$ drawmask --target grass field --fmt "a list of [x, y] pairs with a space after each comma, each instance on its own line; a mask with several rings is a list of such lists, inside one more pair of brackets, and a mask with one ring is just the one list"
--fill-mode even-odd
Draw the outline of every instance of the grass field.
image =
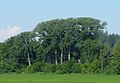
[[44, 74], [39, 73], [35, 74], [0, 74], [0, 83], [120, 83], [120, 76], [118, 75], [101, 75], [85, 74], [66, 74], [62, 75], [56, 74]]

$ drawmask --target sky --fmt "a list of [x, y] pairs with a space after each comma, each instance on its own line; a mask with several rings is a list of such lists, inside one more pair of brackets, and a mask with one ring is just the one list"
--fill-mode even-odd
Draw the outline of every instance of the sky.
[[99, 19], [102, 21], [106, 21], [108, 23], [107, 28], [108, 33], [113, 33], [120, 34], [120, 23], [119, 25], [120, 19], [120, 0], [0, 0], [0, 42], [2, 42], [6, 40], [6, 39], [10, 37], [18, 34], [21, 32], [26, 31], [30, 31], [34, 29], [32, 28], [35, 28], [37, 24], [43, 21], [44, 21], [55, 19], [66, 18], [75, 17], [73, 18], [82, 17], [91, 17]]

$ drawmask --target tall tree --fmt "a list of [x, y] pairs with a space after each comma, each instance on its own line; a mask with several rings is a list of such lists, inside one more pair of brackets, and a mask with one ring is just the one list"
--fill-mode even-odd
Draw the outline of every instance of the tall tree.
[[120, 39], [115, 45], [113, 51], [112, 52], [111, 65], [112, 72], [119, 74], [120, 74]]

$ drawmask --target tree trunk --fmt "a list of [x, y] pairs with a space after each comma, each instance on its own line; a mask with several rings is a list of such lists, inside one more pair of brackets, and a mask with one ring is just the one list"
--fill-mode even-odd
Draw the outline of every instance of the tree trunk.
[[57, 65], [58, 64], [57, 55], [57, 50], [55, 50], [55, 64]]
[[61, 49], [61, 58], [60, 61], [61, 59], [61, 64], [63, 64], [63, 49]]
[[79, 60], [78, 58], [77, 63], [80, 63], [81, 64], [80, 58]]
[[71, 58], [70, 51], [70, 46], [69, 48], [68, 58], [69, 62]]
[[29, 53], [27, 53], [28, 59], [27, 57], [28, 61], [29, 66], [31, 66], [31, 62]]

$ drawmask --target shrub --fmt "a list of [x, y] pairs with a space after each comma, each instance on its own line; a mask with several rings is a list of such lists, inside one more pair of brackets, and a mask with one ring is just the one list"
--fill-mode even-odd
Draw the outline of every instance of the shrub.
[[15, 72], [15, 64], [13, 63], [9, 63], [1, 61], [0, 64], [0, 72], [8, 73], [9, 72]]
[[43, 72], [44, 70], [45, 63], [43, 62], [38, 62], [32, 65], [32, 70], [35, 72]]
[[81, 73], [81, 64], [77, 63], [74, 63], [72, 67], [72, 73]]
[[57, 64], [56, 73], [62, 74], [67, 73], [65, 74], [70, 73], [80, 73], [81, 71], [80, 64], [71, 62], [72, 61], [67, 61], [62, 64], [58, 65]]
[[25, 71], [25, 72], [29, 73], [28, 72], [32, 73], [37, 72], [42, 72], [49, 73], [56, 72], [56, 66], [53, 64], [46, 63], [42, 62], [36, 62], [38, 63], [34, 63], [32, 66], [28, 66]]
[[47, 73], [51, 73], [56, 71], [56, 66], [52, 64], [47, 63], [46, 62], [44, 66], [43, 69], [44, 67], [43, 72]]

